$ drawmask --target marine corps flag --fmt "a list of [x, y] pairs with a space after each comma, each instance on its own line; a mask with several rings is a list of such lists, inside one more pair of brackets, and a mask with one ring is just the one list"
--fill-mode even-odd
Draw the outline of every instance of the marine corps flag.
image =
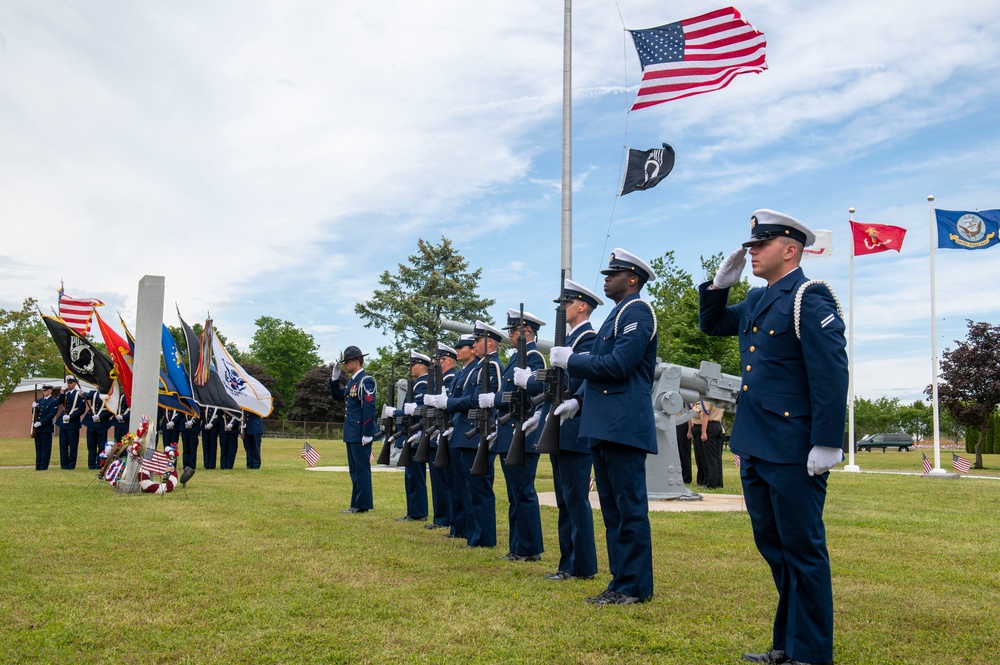
[[662, 149], [652, 149], [644, 151], [632, 149], [628, 149], [628, 161], [620, 195], [624, 195], [633, 191], [651, 189], [670, 173], [674, 165], [675, 159], [675, 154], [672, 147], [664, 143]]
[[41, 315], [58, 349], [67, 368], [76, 376], [98, 386], [100, 392], [106, 394], [112, 390], [112, 381], [111, 375], [114, 365], [111, 360], [94, 347], [89, 341], [62, 321], [46, 315]]
[[897, 226], [856, 222], [851, 219], [850, 224], [852, 232], [854, 245], [854, 255], [858, 256], [892, 250], [900, 252], [907, 229]]

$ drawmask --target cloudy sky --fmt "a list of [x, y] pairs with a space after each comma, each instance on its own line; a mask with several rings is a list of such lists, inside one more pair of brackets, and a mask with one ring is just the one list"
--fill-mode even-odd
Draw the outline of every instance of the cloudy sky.
[[[562, 38], [563, 2], [498, 0], [359, 3], [201, 0], [155, 3], [7, 0], [0, 9], [0, 308], [18, 307], [26, 296], [53, 307], [61, 279], [69, 295], [97, 297], [132, 322], [138, 281], [145, 274], [165, 276], [168, 323], [176, 302], [189, 322], [211, 313], [220, 329], [245, 349], [262, 314], [290, 321], [313, 334], [330, 361], [349, 343], [369, 350], [388, 341], [362, 326], [352, 307], [372, 294], [379, 275], [413, 254], [418, 239], [451, 238], [473, 267], [483, 267], [482, 294], [496, 298], [495, 319], [519, 303], [549, 321], [559, 273]], [[749, 216], [756, 208], [774, 208], [834, 233], [835, 256], [806, 265], [809, 277], [829, 280], [854, 318], [856, 393], [915, 400], [931, 379], [929, 193], [941, 209], [974, 210], [1000, 207], [1000, 44], [995, 37], [1000, 5], [980, 1], [743, 1], [736, 8], [767, 37], [768, 72], [738, 77], [727, 89], [627, 114], [641, 74], [626, 28], [649, 28], [724, 6], [699, 1], [577, 0], [573, 8], [573, 277], [600, 292], [598, 272], [615, 246], [651, 259], [673, 249], [681, 266], [699, 277], [700, 257], [731, 250], [747, 237]], [[1000, 323], [1000, 248], [980, 251], [936, 251], [937, 353], [965, 337], [965, 318]], [[624, 146], [648, 150], [666, 141], [678, 153], [674, 173], [654, 189], [618, 197]], [[857, 220], [903, 226], [909, 230], [902, 252], [856, 258], [851, 307], [848, 208]]]

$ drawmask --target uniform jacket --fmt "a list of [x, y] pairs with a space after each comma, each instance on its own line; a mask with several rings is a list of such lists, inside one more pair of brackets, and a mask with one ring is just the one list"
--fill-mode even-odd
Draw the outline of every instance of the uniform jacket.
[[35, 408], [34, 421], [39, 422], [40, 426], [34, 429], [36, 433], [49, 433], [53, 432], [53, 423], [58, 407], [58, 403], [57, 399], [50, 396], [43, 396], [37, 400], [37, 407]]
[[203, 430], [213, 431], [217, 432], [223, 428], [223, 420], [222, 413], [218, 407], [206, 407], [204, 413], [203, 426]]
[[245, 429], [244, 433], [247, 435], [261, 435], [264, 433], [263, 418], [258, 414], [247, 411], [245, 411]]
[[768, 289], [754, 288], [743, 302], [727, 307], [728, 289], [710, 290], [708, 281], [700, 286], [700, 327], [706, 334], [720, 336], [738, 335], [743, 379], [730, 445], [734, 452], [778, 463], [805, 464], [812, 445], [841, 448], [843, 444], [848, 384], [848, 363], [845, 346], [844, 323], [838, 312], [835, 298], [826, 286], [819, 284], [808, 287], [802, 299], [800, 323], [801, 341], [796, 338], [793, 316], [794, 300], [799, 287], [807, 281], [800, 268], [796, 268]]
[[576, 394], [584, 397], [581, 412], [580, 435], [589, 438], [592, 446], [603, 440], [634, 447], [656, 454], [657, 446], [651, 396], [657, 349], [656, 319], [650, 306], [635, 293], [625, 298], [612, 309], [599, 331], [589, 354], [575, 353], [569, 357], [568, 368], [571, 377], [585, 380]]
[[[480, 374], [483, 364], [483, 359], [477, 359], [469, 365], [469, 370], [463, 378], [463, 384], [461, 392], [448, 398], [448, 411], [458, 411], [452, 442], [456, 448], [478, 448], [480, 437], [478, 433], [466, 439], [466, 433], [475, 429], [478, 421], [468, 419], [468, 413], [470, 409], [478, 410], [478, 396], [482, 392], [480, 386], [481, 381]], [[499, 385], [502, 371], [496, 352], [486, 358], [489, 363], [490, 371], [488, 375], [490, 392], [496, 392]]]
[[[61, 393], [58, 399], [58, 404], [62, 407], [62, 411], [56, 421], [56, 425], [62, 429], [80, 429], [81, 425], [81, 418], [84, 413], [86, 405], [86, 395], [81, 392], [78, 388]], [[71, 418], [68, 423], [64, 422], [62, 418], [67, 415]]]
[[[583, 453], [589, 453], [589, 441], [579, 435], [581, 418], [572, 418], [561, 424], [559, 446], [560, 450]], [[596, 332], [588, 320], [580, 324], [566, 337], [565, 344], [573, 348], [574, 353], [589, 354], [596, 339]], [[569, 381], [567, 395], [575, 394], [580, 388], [583, 383], [583, 379], [570, 376]]]
[[[424, 397], [427, 391], [428, 376], [425, 372], [425, 374], [413, 380], [413, 391], [412, 395], [413, 401], [419, 409], [424, 403]], [[397, 420], [402, 419], [403, 424], [398, 427], [397, 431], [408, 431], [409, 420], [419, 421], [418, 416], [405, 416], [405, 412], [403, 408], [399, 408], [394, 411], [394, 416]], [[402, 436], [397, 436], [394, 444], [396, 448], [402, 448], [406, 437]], [[411, 433], [416, 433], [416, 429]]]
[[363, 437], [369, 437], [373, 439], [377, 433], [375, 418], [376, 388], [376, 381], [362, 369], [343, 386], [336, 380], [330, 380], [330, 390], [332, 398], [336, 400], [345, 400], [346, 410], [344, 429], [344, 442], [349, 443], [361, 443]]
[[[501, 377], [500, 389], [496, 394], [496, 403], [499, 414], [508, 414], [510, 406], [509, 402], [504, 405], [503, 400], [505, 393], [513, 395], [518, 389], [513, 380], [514, 370], [519, 366], [516, 350], [510, 357]], [[499, 453], [505, 453], [509, 450], [515, 428], [521, 426], [514, 417], [502, 425], [498, 425], [498, 434], [493, 451]], [[544, 356], [537, 349], [536, 342], [532, 341], [526, 344], [526, 362], [528, 369], [535, 371], [546, 368]], [[525, 453], [534, 453], [536, 445], [541, 429], [537, 428], [531, 433], [525, 437]], [[526, 389], [530, 398], [544, 391], [544, 383], [533, 378], [528, 381]], [[532, 410], [529, 406], [527, 412], [530, 417]]]
[[[442, 389], [444, 390], [445, 394], [450, 396], [452, 393], [452, 387], [457, 374], [456, 370], [453, 368], [442, 374]], [[430, 442], [430, 446], [432, 449], [437, 447], [439, 436], [434, 436]], [[451, 417], [449, 417], [449, 421], [452, 421]]]
[[104, 400], [101, 397], [99, 391], [95, 390], [84, 394], [88, 408], [81, 421], [83, 425], [89, 429], [108, 431], [114, 414], [109, 410], [105, 408]]

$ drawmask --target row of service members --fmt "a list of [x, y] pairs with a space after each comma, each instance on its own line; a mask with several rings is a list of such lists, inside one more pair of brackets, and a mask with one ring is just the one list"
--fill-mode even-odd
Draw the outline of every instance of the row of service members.
[[[807, 280], [800, 266], [803, 248], [815, 243], [815, 233], [799, 220], [772, 210], [760, 209], [751, 216], [751, 237], [721, 263], [714, 278], [700, 285], [699, 327], [707, 335], [737, 337], [743, 366], [740, 406], [734, 424], [730, 447], [740, 456], [741, 482], [756, 546], [771, 570], [779, 598], [772, 629], [771, 647], [762, 653], [744, 653], [744, 661], [803, 665], [833, 661], [833, 609], [831, 576], [823, 518], [828, 472], [842, 461], [841, 441], [845, 419], [848, 377], [843, 317], [835, 295], [827, 285]], [[616, 302], [586, 355], [568, 346], [552, 348], [549, 360], [583, 382], [571, 398], [556, 406], [552, 413], [567, 419], [580, 418], [579, 439], [587, 440], [606, 529], [611, 582], [603, 593], [586, 599], [598, 605], [627, 604], [649, 600], [653, 593], [645, 465], [646, 453], [657, 453], [650, 393], [655, 364], [656, 318], [637, 294], [645, 282], [656, 278], [646, 262], [616, 248], [605, 272], [605, 294]], [[465, 529], [469, 546], [495, 545], [495, 515], [491, 510], [492, 476], [469, 475], [474, 451], [463, 446], [463, 432], [469, 431], [468, 409], [496, 404], [504, 373], [494, 352], [503, 334], [478, 321], [473, 346], [476, 358], [455, 375], [450, 392], [424, 396], [424, 403], [453, 413], [459, 462], [453, 494], [470, 496], [472, 506], [464, 522], [453, 512], [452, 525]], [[334, 398], [346, 400], [352, 426], [344, 431], [347, 445], [367, 449], [375, 435], [374, 381], [364, 373], [362, 353], [350, 346], [357, 354], [343, 367], [352, 373], [346, 389], [341, 390], [336, 369], [330, 388]], [[767, 281], [767, 288], [752, 289], [742, 302], [728, 304], [729, 288], [739, 281], [750, 253], [753, 274]], [[370, 468], [352, 468], [352, 480], [368, 475], [364, 504], [344, 512], [365, 512], [371, 509]], [[480, 388], [479, 373], [489, 367], [488, 388]], [[515, 503], [511, 500], [513, 550]]]
[[203, 469], [215, 469], [217, 461], [221, 469], [233, 469], [238, 449], [238, 439], [243, 437], [247, 469], [259, 469], [261, 465], [261, 444], [264, 430], [262, 416], [245, 410], [238, 415], [231, 411], [215, 407], [206, 407], [196, 416], [174, 409], [159, 408], [157, 436], [163, 435], [164, 445], [178, 446], [181, 450], [181, 467], [197, 468], [199, 439], [203, 450]]

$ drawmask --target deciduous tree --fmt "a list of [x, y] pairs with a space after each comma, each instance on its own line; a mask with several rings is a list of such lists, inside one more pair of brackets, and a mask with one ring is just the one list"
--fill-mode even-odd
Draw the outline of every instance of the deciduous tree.
[[[283, 404], [287, 404], [293, 396], [295, 384], [311, 369], [324, 363], [318, 353], [318, 346], [312, 336], [290, 322], [267, 316], [263, 316], [254, 321], [257, 328], [250, 346], [249, 360], [263, 367], [264, 372], [275, 379], [274, 387], [265, 384], [272, 392], [272, 397], [277, 397], [274, 393], [280, 394]], [[244, 368], [259, 380], [264, 381], [244, 364]], [[279, 413], [284, 413], [284, 408], [279, 409], [277, 399], [274, 406]]]
[[36, 301], [32, 298], [26, 298], [20, 310], [10, 310], [0, 309], [0, 388], [0, 403], [5, 402], [21, 380], [30, 376], [60, 377], [63, 373], [63, 364], [58, 351], [36, 309]]

